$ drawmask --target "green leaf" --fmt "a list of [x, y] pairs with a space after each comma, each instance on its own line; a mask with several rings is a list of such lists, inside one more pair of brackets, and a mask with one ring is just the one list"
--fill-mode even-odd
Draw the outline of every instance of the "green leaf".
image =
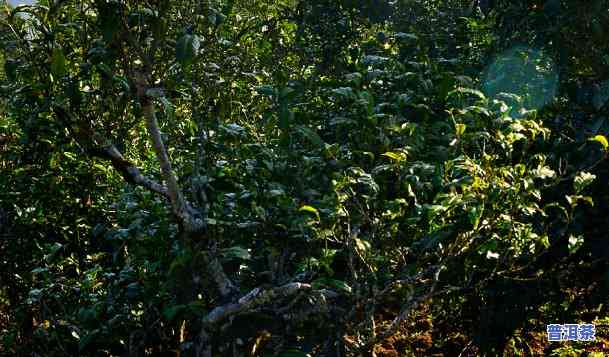
[[599, 142], [603, 147], [604, 150], [607, 150], [609, 147], [609, 143], [605, 136], [601, 135], [597, 135], [592, 138], [589, 140]]
[[379, 56], [373, 55], [367, 55], [363, 57], [361, 61], [363, 65], [377, 65], [382, 64], [390, 60], [386, 57]]
[[350, 98], [354, 96], [354, 92], [352, 88], [348, 87], [341, 87], [332, 90], [332, 93], [339, 96], [347, 98]]
[[61, 49], [54, 49], [53, 54], [51, 60], [51, 73], [56, 81], [59, 78], [64, 76], [66, 72], [66, 59]]
[[361, 73], [355, 72], [356, 73], [352, 73], [345, 75], [345, 79], [352, 84], [358, 86], [361, 84], [363, 77]]
[[486, 96], [480, 91], [475, 89], [460, 87], [459, 87], [454, 90], [448, 93], [448, 96], [451, 96], [455, 94], [469, 94], [477, 97], [481, 100], [486, 100]]
[[177, 40], [176, 45], [176, 58], [178, 62], [184, 66], [186, 66], [190, 64], [194, 58], [198, 50], [200, 45], [198, 37], [195, 35], [188, 34], [184, 34]]
[[18, 66], [17, 62], [13, 60], [7, 59], [4, 64], [4, 70], [7, 77], [10, 81], [15, 81], [17, 77], [17, 70]]
[[466, 124], [460, 123], [456, 123], [455, 126], [457, 136], [462, 136], [464, 133], [466, 129]]
[[539, 240], [539, 244], [545, 249], [549, 248], [550, 246], [549, 238], [547, 235], [543, 235]]
[[282, 99], [288, 99], [294, 92], [295, 94], [295, 89], [288, 87], [283, 87], [279, 92], [279, 97]]
[[349, 294], [352, 292], [352, 288], [345, 282], [340, 280], [322, 277], [315, 280], [312, 283], [313, 288], [317, 289], [321, 289], [327, 287], [342, 291], [343, 292]]
[[88, 346], [91, 342], [95, 341], [95, 339], [99, 337], [100, 333], [100, 329], [96, 329], [86, 334], [80, 339], [79, 346], [79, 351], [84, 351]]
[[488, 253], [490, 252], [493, 255], [492, 251], [497, 250], [498, 246], [497, 240], [497, 236], [493, 235], [490, 239], [481, 244], [477, 249], [479, 254], [488, 256], [487, 257], [487, 259], [490, 258]]
[[348, 294], [352, 293], [352, 288], [345, 282], [340, 280], [332, 279], [328, 279], [328, 282], [329, 286], [333, 287]]
[[380, 187], [372, 177], [370, 174], [363, 174], [355, 180], [357, 181], [357, 182], [368, 188], [370, 194], [376, 195], [380, 190]]
[[397, 162], [398, 163], [406, 160], [406, 154], [405, 154], [401, 152], [386, 152], [381, 155], [389, 158]]
[[34, 274], [38, 274], [48, 272], [48, 268], [36, 267], [38, 268], [34, 268], [31, 272]]
[[165, 97], [163, 96], [159, 98], [159, 99], [163, 105], [164, 111], [168, 119], [172, 120], [174, 117], [174, 108], [172, 103]]
[[235, 258], [244, 260], [248, 260], [251, 259], [251, 255], [248, 250], [242, 247], [238, 246], [233, 246], [222, 251], [222, 255], [226, 258]]
[[397, 101], [399, 105], [403, 107], [407, 105], [412, 103], [412, 97], [408, 94], [401, 94], [397, 97]]
[[472, 207], [471, 208], [468, 214], [468, 217], [472, 225], [474, 230], [477, 230], [482, 216], [484, 211], [484, 204], [480, 204], [482, 205], [476, 205]]
[[394, 34], [394, 36], [395, 38], [401, 40], [418, 40], [418, 36], [412, 33], [408, 33], [398, 32]]
[[174, 116], [174, 109], [173, 105], [170, 100], [166, 97], [165, 97], [163, 92], [161, 89], [157, 88], [151, 88], [146, 91], [146, 95], [157, 99], [163, 104], [163, 108], [167, 118], [172, 119]]
[[167, 307], [163, 310], [163, 315], [167, 321], [173, 321], [175, 318], [177, 316], [185, 310], [186, 306], [184, 305], [175, 305]]
[[594, 202], [592, 198], [593, 197], [588, 196], [574, 195], [566, 195], [565, 197], [567, 201], [571, 206], [573, 208], [577, 206], [579, 201], [587, 202], [590, 206], [594, 206]]
[[126, 296], [129, 298], [135, 298], [141, 294], [142, 290], [141, 284], [137, 282], [133, 282], [133, 283], [128, 284], [126, 288]]
[[275, 90], [273, 86], [269, 85], [260, 85], [262, 86], [257, 86], [256, 89], [257, 93], [262, 95], [273, 96], [275, 95]]
[[308, 140], [314, 145], [318, 147], [322, 147], [324, 146], [324, 142], [320, 136], [314, 131], [306, 127], [302, 126], [298, 126], [297, 128], [296, 126], [296, 131], [298, 132]]
[[420, 241], [415, 242], [414, 247], [423, 251], [429, 251], [436, 248], [439, 244], [443, 242], [454, 235], [455, 229], [454, 225], [449, 225], [426, 235], [419, 240]]
[[403, 132], [404, 131], [408, 132], [408, 135], [412, 136], [417, 129], [418, 128], [418, 124], [410, 122], [406, 122], [408, 123], [403, 123], [400, 128]]
[[487, 117], [490, 117], [491, 115], [490, 111], [487, 108], [479, 106], [470, 106], [466, 108], [463, 109], [467, 112], [473, 112], [479, 114], [481, 114]]
[[298, 211], [301, 212], [308, 212], [314, 214], [319, 220], [319, 213], [317, 209], [313, 207], [308, 205], [303, 205], [305, 206], [300, 207]]
[[187, 305], [187, 313], [191, 316], [201, 317], [207, 314], [209, 312], [208, 311], [204, 302], [204, 301], [200, 300], [199, 301], [195, 301], [191, 302]]
[[95, 66], [100, 70], [100, 71], [108, 77], [111, 78], [113, 77], [113, 73], [111, 69], [107, 64], [103, 63], [100, 63]]
[[371, 244], [369, 241], [358, 238], [355, 238], [356, 246], [358, 250], [360, 250], [361, 253], [365, 253], [367, 251], [371, 249]]

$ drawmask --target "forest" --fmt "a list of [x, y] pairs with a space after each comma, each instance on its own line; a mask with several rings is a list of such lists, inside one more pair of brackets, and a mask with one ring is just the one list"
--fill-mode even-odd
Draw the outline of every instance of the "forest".
[[609, 350], [609, 0], [41, 0], [19, 5], [19, 1], [0, 1], [0, 356], [356, 357], [443, 356], [605, 356]]

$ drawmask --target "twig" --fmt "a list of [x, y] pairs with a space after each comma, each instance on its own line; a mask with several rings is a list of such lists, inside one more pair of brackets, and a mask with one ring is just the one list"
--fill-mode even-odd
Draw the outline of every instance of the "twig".
[[321, 290], [315, 291], [310, 284], [300, 283], [295, 282], [286, 284], [282, 286], [264, 290], [260, 288], [255, 288], [241, 298], [236, 302], [227, 304], [214, 308], [208, 315], [203, 318], [203, 322], [204, 326], [210, 326], [215, 325], [228, 318], [242, 312], [251, 310], [257, 307], [274, 301], [278, 299], [289, 297], [303, 291], [313, 291], [318, 293], [327, 298], [334, 298], [339, 295], [330, 290]]
[[380, 341], [395, 334], [397, 331], [400, 325], [410, 314], [414, 310], [423, 302], [437, 295], [444, 294], [465, 289], [462, 287], [454, 287], [450, 286], [438, 291], [436, 290], [440, 272], [445, 268], [441, 265], [436, 268], [434, 275], [432, 286], [426, 294], [415, 298], [411, 296], [409, 300], [402, 308], [398, 315], [392, 322], [388, 328], [371, 338], [360, 347], [361, 352], [365, 351], [371, 348]]

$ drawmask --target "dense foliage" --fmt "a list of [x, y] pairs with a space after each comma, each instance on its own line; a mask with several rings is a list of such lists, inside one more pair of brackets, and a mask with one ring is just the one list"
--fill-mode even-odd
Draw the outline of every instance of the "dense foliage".
[[[568, 356], [607, 351], [609, 273], [607, 160], [609, 127], [609, 1], [322, 0], [172, 1], [66, 0], [16, 7], [3, 5], [0, 16], [0, 232], [0, 355], [88, 356], [190, 355], [195, 356], [521, 355], [548, 354]], [[546, 323], [597, 323], [597, 341], [550, 344], [545, 335]]]

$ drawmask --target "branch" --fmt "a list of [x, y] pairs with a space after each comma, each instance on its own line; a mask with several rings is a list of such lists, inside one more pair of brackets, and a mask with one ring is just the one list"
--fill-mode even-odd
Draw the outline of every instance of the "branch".
[[419, 281], [425, 276], [429, 274], [438, 269], [438, 266], [435, 265], [430, 267], [423, 271], [419, 272], [413, 276], [407, 277], [404, 279], [396, 280], [391, 282], [382, 290], [373, 296], [368, 298], [363, 301], [357, 303], [346, 316], [345, 320], [349, 321], [353, 319], [357, 313], [359, 308], [363, 306], [370, 305], [376, 305], [380, 301], [387, 295], [391, 294], [397, 289], [401, 287], [406, 286], [413, 290], [412, 286], [416, 284]]
[[433, 297], [438, 295], [442, 295], [465, 289], [460, 287], [448, 287], [437, 292], [433, 286], [432, 287], [429, 292], [419, 297], [409, 299], [408, 303], [404, 306], [402, 308], [398, 316], [394, 318], [389, 327], [388, 327], [365, 345], [366, 346], [370, 347], [380, 341], [395, 334], [400, 326], [401, 322], [407, 318], [413, 310], [417, 308], [420, 304]]
[[[275, 302], [278, 299], [289, 297], [301, 292], [313, 290], [311, 284], [296, 283], [289, 283], [285, 285], [266, 290], [259, 288], [255, 288], [236, 302], [217, 307], [210, 312], [203, 320], [203, 324], [208, 327], [216, 324], [234, 315], [242, 312], [251, 310], [257, 307], [271, 302]], [[319, 290], [318, 292], [327, 298], [336, 298], [337, 294], [328, 290]]]
[[[152, 99], [144, 94], [140, 99], [149, 134], [152, 142], [155, 153], [160, 165], [161, 173], [167, 187], [168, 196], [174, 213], [183, 224], [186, 232], [191, 233], [201, 232], [205, 227], [204, 221], [196, 211], [184, 197], [178, 185], [176, 176], [174, 175], [165, 146], [162, 139]], [[146, 87], [143, 81], [141, 74], [138, 80], [138, 92], [142, 94], [142, 89]]]
[[[157, 156], [161, 162], [161, 169], [164, 177], [170, 176], [166, 180], [168, 187], [144, 176], [137, 167], [127, 160], [114, 145], [90, 148], [86, 143], [98, 134], [86, 123], [76, 121], [72, 114], [60, 106], [55, 106], [53, 109], [60, 121], [73, 132], [73, 136], [79, 145], [83, 146], [89, 155], [109, 160], [114, 168], [118, 171], [127, 182], [133, 184], [141, 186], [170, 200], [175, 213], [175, 207], [182, 208], [180, 214], [176, 213], [179, 219], [184, 223], [184, 227], [188, 233], [200, 232], [204, 226], [203, 219], [196, 216], [196, 212], [184, 198], [179, 190], [176, 179], [173, 175], [167, 154], [161, 136], [153, 105], [149, 98], [145, 98], [147, 104], [144, 111]], [[213, 278], [217, 285], [218, 289], [223, 297], [231, 296], [238, 290], [232, 281], [227, 276], [218, 259], [210, 254], [206, 254], [204, 257], [208, 272]], [[73, 130], [72, 125], [79, 125], [78, 130]]]
[[155, 181], [148, 178], [141, 174], [140, 170], [130, 162], [124, 158], [118, 149], [113, 145], [98, 149], [90, 150], [92, 155], [101, 158], [110, 160], [113, 166], [123, 177], [127, 182], [141, 186], [152, 192], [159, 194], [167, 198], [169, 197], [167, 188]]
[[[168, 193], [167, 188], [155, 181], [144, 176], [139, 169], [132, 163], [124, 158], [121, 152], [113, 145], [102, 147], [95, 147], [91, 148], [86, 142], [99, 135], [89, 126], [82, 122], [77, 122], [71, 113], [59, 106], [54, 106], [53, 110], [64, 126], [71, 131], [76, 142], [91, 156], [111, 161], [113, 167], [114, 167], [128, 183], [138, 185], [143, 187], [154, 193], [156, 193], [168, 198]], [[75, 132], [72, 127], [73, 124], [78, 126], [78, 130]]]
[[445, 268], [441, 265], [436, 267], [431, 285], [428, 292], [422, 295], [416, 297], [412, 295], [401, 309], [399, 313], [385, 330], [373, 336], [360, 347], [360, 351], [363, 352], [371, 348], [379, 342], [395, 334], [404, 320], [422, 303], [433, 297], [467, 289], [466, 287], [458, 287], [448, 286], [441, 290], [437, 290], [440, 272]]
[[223, 305], [215, 308], [201, 320], [201, 325], [196, 344], [196, 356], [210, 356], [211, 344], [209, 337], [209, 331], [215, 330], [220, 323], [226, 320], [230, 323], [232, 317], [240, 313], [253, 311], [265, 304], [274, 303], [280, 299], [291, 297], [300, 293], [304, 293], [309, 292], [318, 294], [321, 299], [316, 306], [301, 313], [292, 315], [279, 311], [275, 311], [284, 320], [288, 319], [292, 322], [301, 321], [297, 319], [305, 319], [310, 315], [323, 312], [323, 308], [327, 299], [335, 299], [340, 295], [328, 289], [314, 290], [310, 284], [294, 282], [274, 288], [263, 290], [259, 287], [254, 289], [242, 297], [236, 302]]
[[208, 252], [204, 252], [202, 256], [209, 275], [211, 275], [217, 286], [220, 293], [223, 297], [230, 297], [239, 290], [234, 284], [227, 276], [222, 266], [216, 257]]
[[[173, 172], [166, 148], [164, 144], [156, 115], [153, 100], [147, 93], [149, 88], [149, 84], [145, 74], [140, 71], [135, 71], [134, 76], [134, 80], [137, 97], [142, 108], [147, 127], [157, 159], [159, 163], [162, 177], [167, 187], [167, 195], [171, 204], [174, 214], [178, 219], [182, 225], [187, 237], [198, 236], [205, 230], [205, 221], [200, 213], [187, 201], [179, 187], [176, 177]], [[207, 253], [203, 255], [207, 269], [214, 280], [222, 297], [227, 298], [232, 296], [238, 289], [226, 274], [222, 266], [216, 257], [211, 254]], [[139, 52], [143, 52], [138, 42], [133, 42], [133, 45], [137, 47]], [[142, 57], [142, 61], [147, 60]]]

